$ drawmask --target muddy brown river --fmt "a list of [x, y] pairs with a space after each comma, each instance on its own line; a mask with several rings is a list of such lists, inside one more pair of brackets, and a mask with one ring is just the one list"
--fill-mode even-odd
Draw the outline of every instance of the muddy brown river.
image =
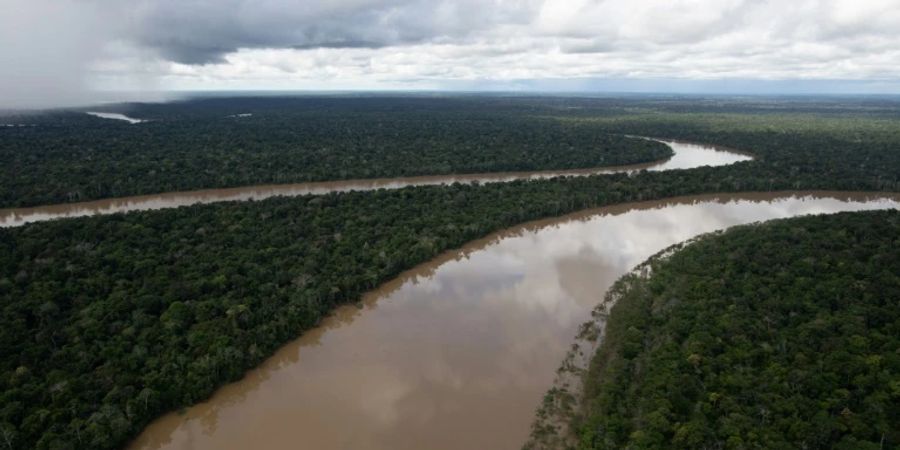
[[581, 324], [614, 280], [659, 250], [703, 233], [750, 222], [808, 214], [900, 207], [900, 196], [879, 194], [798, 192], [766, 194], [712, 195], [619, 205], [526, 224], [489, 236], [418, 267], [365, 296], [360, 306], [341, 307], [321, 325], [283, 348], [240, 381], [221, 388], [212, 398], [181, 413], [172, 413], [151, 424], [129, 448], [134, 449], [517, 449], [525, 442], [534, 413]]
[[427, 176], [382, 179], [352, 180], [257, 186], [177, 192], [35, 207], [0, 209], [0, 227], [20, 226], [26, 223], [55, 219], [133, 211], [169, 208], [201, 203], [209, 203], [226, 201], [257, 200], [275, 196], [293, 196], [336, 192], [393, 189], [409, 186], [436, 185], [458, 183], [481, 183], [504, 182], [523, 179], [537, 179], [561, 176], [582, 176], [644, 170], [656, 171], [693, 168], [705, 165], [714, 166], [725, 165], [752, 159], [748, 155], [704, 145], [670, 141], [660, 141], [669, 145], [675, 154], [667, 160], [645, 164], [602, 168], [558, 171], [516, 172], [480, 174]]
[[[417, 267], [365, 296], [359, 305], [339, 308], [318, 327], [287, 345], [240, 381], [224, 386], [207, 401], [156, 420], [128, 447], [132, 449], [460, 449], [513, 449], [524, 444], [535, 411], [580, 326], [616, 279], [659, 250], [703, 233], [749, 222], [807, 214], [867, 209], [900, 208], [900, 195], [795, 191], [791, 193], [700, 196], [612, 206], [518, 226], [474, 242]], [[667, 170], [729, 164], [750, 159], [748, 155], [698, 144], [664, 141], [675, 150], [671, 159], [649, 164], [580, 170], [435, 176], [258, 186], [171, 193], [30, 208], [0, 209], [0, 226], [16, 226], [42, 220], [174, 207], [202, 203], [437, 184], [491, 182], [649, 170]]]

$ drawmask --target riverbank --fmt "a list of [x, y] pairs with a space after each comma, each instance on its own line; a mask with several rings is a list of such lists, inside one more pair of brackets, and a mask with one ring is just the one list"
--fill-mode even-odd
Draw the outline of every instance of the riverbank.
[[700, 144], [659, 140], [671, 148], [672, 156], [662, 161], [635, 165], [559, 171], [506, 172], [475, 174], [422, 176], [382, 179], [333, 181], [278, 185], [267, 185], [168, 193], [33, 207], [0, 209], [0, 227], [13, 227], [40, 221], [137, 211], [143, 211], [219, 202], [260, 200], [277, 196], [323, 195], [331, 193], [385, 189], [396, 189], [412, 186], [423, 186], [509, 182], [519, 180], [534, 180], [558, 177], [581, 177], [595, 175], [619, 173], [630, 173], [642, 170], [659, 171], [686, 169], [703, 166], [719, 166], [749, 160], [750, 156]]
[[886, 211], [797, 218], [741, 227], [700, 237], [656, 255], [615, 283], [593, 315], [594, 320], [584, 325], [572, 358], [582, 363], [560, 369], [576, 381], [573, 385], [556, 387], [547, 394], [528, 448], [600, 448], [649, 447], [684, 448], [744, 446], [774, 448], [783, 447], [889, 448], [900, 441], [893, 423], [900, 412], [890, 400], [889, 379], [900, 367], [894, 357], [900, 346], [892, 317], [898, 316], [892, 293], [899, 290], [894, 243], [900, 232], [900, 211]]
[[[339, 308], [319, 325], [280, 350], [237, 382], [224, 387], [209, 399], [182, 413], [167, 415], [150, 426], [130, 449], [212, 449], [227, 445], [263, 445], [272, 449], [289, 448], [302, 440], [321, 448], [518, 448], [525, 440], [534, 412], [580, 324], [613, 281], [639, 261], [672, 244], [702, 233], [736, 224], [815, 212], [900, 207], [900, 195], [816, 192], [695, 196], [618, 205], [523, 224], [485, 237], [422, 264], [362, 297], [361, 304]], [[352, 432], [339, 425], [348, 419], [355, 423]]]

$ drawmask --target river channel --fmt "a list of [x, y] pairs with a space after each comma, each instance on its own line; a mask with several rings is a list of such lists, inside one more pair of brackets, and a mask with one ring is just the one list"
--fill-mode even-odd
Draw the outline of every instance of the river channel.
[[23, 208], [0, 209], [0, 227], [20, 226], [26, 223], [63, 218], [178, 207], [195, 204], [229, 201], [258, 200], [276, 196], [319, 195], [332, 192], [359, 191], [400, 188], [410, 186], [436, 185], [459, 183], [482, 183], [505, 182], [523, 179], [537, 179], [561, 176], [582, 176], [636, 171], [640, 170], [659, 171], [692, 168], [702, 166], [719, 166], [752, 159], [751, 157], [736, 152], [698, 144], [668, 141], [662, 141], [673, 149], [674, 155], [666, 160], [644, 164], [601, 168], [557, 171], [514, 172], [456, 175], [445, 175], [359, 180], [348, 180], [291, 184], [266, 185], [178, 192], [107, 199], [93, 201]]
[[478, 240], [419, 266], [365, 296], [360, 305], [341, 307], [318, 327], [285, 346], [241, 381], [224, 386], [206, 402], [156, 420], [131, 444], [130, 449], [197, 449], [254, 448], [275, 449], [518, 449], [526, 439], [534, 413], [581, 324], [614, 281], [648, 257], [670, 245], [707, 232], [752, 222], [810, 214], [900, 207], [900, 195], [827, 192], [786, 192], [730, 195], [708, 195], [617, 205], [521, 225]]

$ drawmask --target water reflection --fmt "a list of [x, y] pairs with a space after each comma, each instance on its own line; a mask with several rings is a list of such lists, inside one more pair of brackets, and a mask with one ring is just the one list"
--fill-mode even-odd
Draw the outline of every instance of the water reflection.
[[136, 124], [140, 123], [147, 122], [147, 120], [137, 119], [118, 113], [96, 112], [86, 112], [86, 114], [97, 117], [107, 119], [127, 121], [130, 124]]
[[129, 197], [27, 208], [0, 209], [0, 227], [13, 227], [36, 221], [133, 211], [169, 208], [194, 204], [230, 201], [258, 200], [275, 196], [319, 195], [332, 192], [361, 191], [383, 189], [395, 189], [408, 186], [417, 186], [481, 182], [479, 183], [505, 182], [522, 179], [540, 179], [561, 176], [582, 176], [633, 171], [643, 169], [657, 171], [692, 168], [707, 165], [711, 166], [724, 165], [751, 159], [746, 155], [702, 145], [667, 141], [674, 151], [674, 157], [661, 162], [596, 169], [586, 169], [561, 171], [518, 172], [458, 175], [426, 176], [385, 179], [349, 180], [278, 185], [268, 185], [180, 192]]
[[786, 193], [694, 197], [616, 206], [523, 225], [482, 239], [408, 272], [365, 297], [361, 306], [342, 307], [319, 327], [284, 348], [240, 382], [226, 386], [207, 402], [191, 408], [183, 415], [171, 414], [152, 424], [131, 447], [135, 449], [218, 449], [222, 448], [323, 449], [519, 448], [526, 438], [535, 408], [552, 382], [559, 362], [573, 341], [576, 330], [613, 281], [640, 262], [665, 247], [706, 232], [748, 222], [815, 213], [900, 207], [900, 196], [835, 193]]

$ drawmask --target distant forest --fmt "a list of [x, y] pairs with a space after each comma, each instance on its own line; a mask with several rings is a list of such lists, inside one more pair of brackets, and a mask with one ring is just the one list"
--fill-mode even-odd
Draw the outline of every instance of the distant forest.
[[[377, 104], [379, 109], [438, 120], [445, 114], [466, 114], [473, 117], [498, 116], [497, 122], [537, 120], [562, 130], [583, 127], [601, 135], [641, 135], [708, 142], [748, 151], [756, 160], [720, 167], [476, 185], [437, 186], [224, 203], [38, 223], [0, 231], [0, 444], [15, 448], [72, 448], [109, 449], [121, 446], [159, 414], [198, 402], [224, 383], [236, 379], [283, 344], [314, 325], [337, 305], [357, 301], [361, 293], [436, 255], [495, 230], [527, 221], [601, 205], [703, 193], [803, 189], [900, 191], [900, 104], [868, 100], [835, 104], [831, 99], [795, 103], [661, 99], [652, 100], [556, 99], [381, 99], [217, 99], [172, 105], [133, 105], [126, 111], [143, 118], [171, 118], [174, 127], [184, 126], [219, 103], [220, 115], [248, 112], [248, 104], [309, 102], [309, 108], [353, 120], [353, 102]], [[57, 121], [92, 121], [107, 134], [126, 136], [142, 127], [65, 112], [10, 119], [40, 124], [26, 131], [11, 127], [0, 131], [0, 143], [5, 146], [7, 133], [39, 132]], [[2, 195], [16, 203], [21, 194], [3, 187]]]
[[[774, 155], [794, 165], [829, 164], [835, 155], [819, 155], [819, 151], [851, 154], [864, 144], [875, 144], [881, 148], [861, 149], [860, 163], [872, 168], [885, 164], [884, 146], [896, 143], [900, 101], [879, 98], [835, 99], [626, 98], [432, 97], [342, 97], [256, 97], [196, 99], [170, 103], [106, 106], [100, 109], [127, 114], [150, 122], [133, 125], [118, 120], [102, 119], [75, 111], [0, 116], [0, 123], [36, 125], [25, 127], [0, 127], [0, 207], [16, 207], [205, 188], [345, 179], [439, 174], [583, 168], [638, 163], [662, 159], [672, 154], [663, 144], [625, 138], [623, 134], [646, 135], [728, 144], [741, 149], [768, 153], [787, 146], [786, 154]], [[816, 153], [796, 152], [802, 146]]]
[[340, 99], [329, 101], [308, 98], [211, 100], [135, 106], [125, 112], [150, 121], [138, 124], [94, 117], [78, 112], [60, 112], [45, 116], [8, 119], [38, 125], [31, 127], [0, 127], [0, 206], [28, 206], [195, 189], [330, 180], [426, 175], [603, 167], [657, 161], [673, 155], [665, 144], [613, 134], [590, 123], [568, 122], [510, 111], [485, 112], [475, 104], [428, 100]]
[[654, 448], [797, 448], [888, 449], [900, 447], [900, 251], [900, 211], [875, 211], [798, 218], [738, 227], [699, 239], [669, 256], [650, 260], [649, 278], [634, 274], [623, 277], [611, 291], [620, 296], [610, 315], [605, 337], [589, 368], [581, 413], [573, 423], [580, 449]]

